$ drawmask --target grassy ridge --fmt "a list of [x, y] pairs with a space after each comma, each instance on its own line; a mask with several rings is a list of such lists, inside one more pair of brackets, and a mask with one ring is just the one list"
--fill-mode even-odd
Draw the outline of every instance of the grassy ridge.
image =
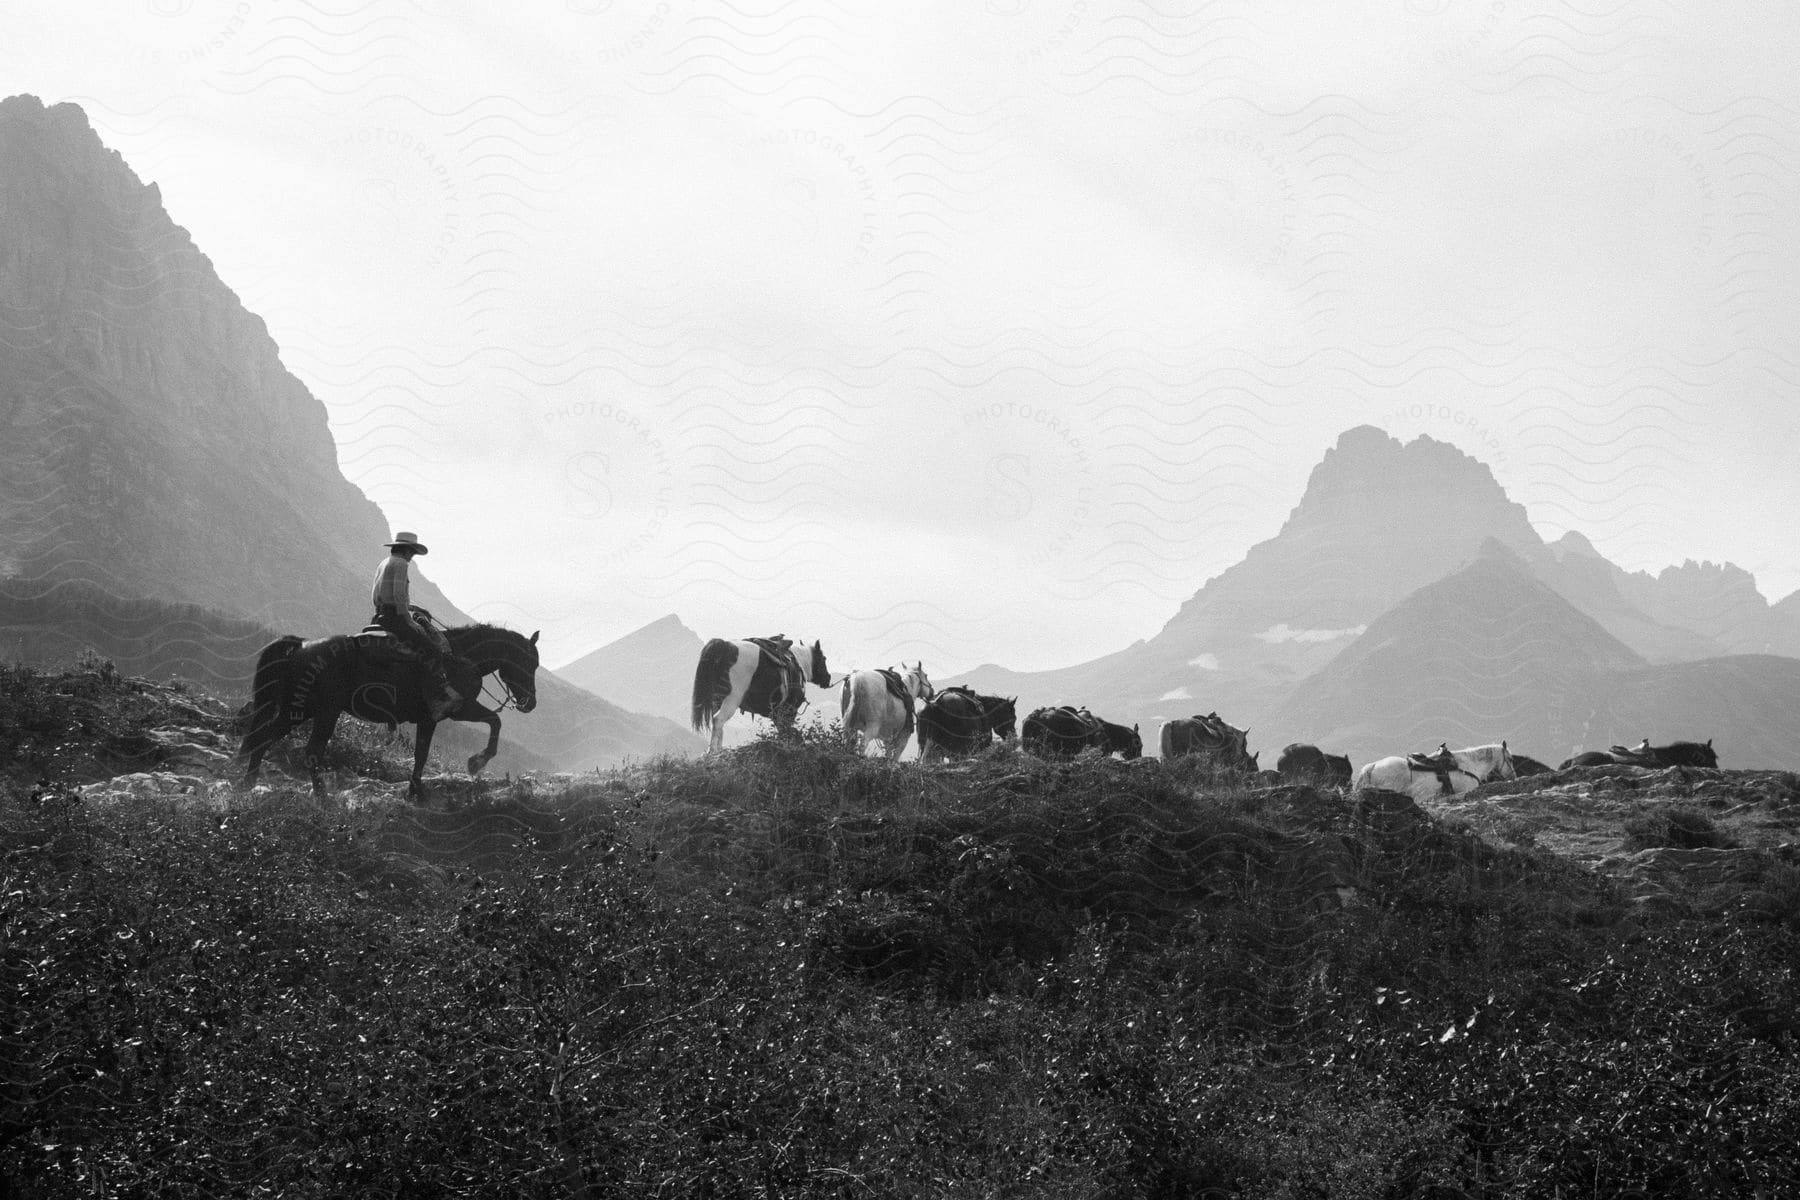
[[1303, 789], [1212, 791], [1157, 763], [1046, 763], [1000, 751], [966, 766], [929, 771], [856, 760], [819, 730], [706, 759], [476, 788], [448, 811], [318, 806], [296, 792], [203, 807], [168, 799], [99, 805], [54, 784], [11, 784], [1, 806], [0, 1173], [24, 1194], [1254, 1196], [1749, 1194], [1800, 1182], [1790, 1127], [1800, 1121], [1793, 1021], [1800, 911], [1775, 884], [1706, 921], [1633, 908], [1608, 882], [1543, 853], [1495, 850], [1388, 796], [1355, 805]]

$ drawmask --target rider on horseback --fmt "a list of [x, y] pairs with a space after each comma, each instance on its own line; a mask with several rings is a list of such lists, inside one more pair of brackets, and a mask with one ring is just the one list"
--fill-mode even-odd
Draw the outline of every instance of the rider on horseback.
[[434, 720], [441, 720], [458, 707], [464, 698], [451, 684], [448, 672], [450, 647], [443, 635], [425, 625], [416, 614], [426, 613], [410, 604], [408, 563], [415, 556], [429, 552], [411, 531], [396, 532], [395, 541], [385, 544], [391, 553], [380, 565], [373, 586], [374, 623], [420, 653], [426, 665], [433, 693], [426, 698]]

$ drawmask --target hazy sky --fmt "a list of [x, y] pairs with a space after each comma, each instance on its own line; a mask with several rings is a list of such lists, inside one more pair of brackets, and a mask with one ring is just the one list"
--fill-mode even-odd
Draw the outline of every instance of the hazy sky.
[[704, 636], [777, 632], [824, 638], [836, 668], [920, 658], [939, 675], [986, 660], [1033, 668], [1084, 660], [1153, 633], [1186, 597], [1279, 527], [1324, 448], [1357, 422], [1449, 441], [1486, 461], [1548, 539], [1575, 527], [1624, 567], [1654, 570], [1687, 557], [1737, 561], [1776, 599], [1800, 586], [1800, 345], [1795, 325], [1800, 236], [1800, 10], [1788, 3], [1426, 0], [1124, 4], [1095, 0], [967, 0], [954, 4], [564, 0], [515, 6], [402, 0], [303, 4], [238, 0], [0, 1], [0, 90], [78, 102], [272, 332], [287, 364], [328, 407], [346, 475], [433, 548], [428, 571], [469, 612], [541, 628], [554, 665], [673, 610]]

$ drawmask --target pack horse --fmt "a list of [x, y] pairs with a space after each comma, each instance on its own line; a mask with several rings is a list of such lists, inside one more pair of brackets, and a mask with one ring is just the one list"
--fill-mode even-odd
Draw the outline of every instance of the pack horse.
[[1404, 793], [1421, 802], [1437, 797], [1465, 793], [1484, 783], [1517, 778], [1517, 771], [1506, 742], [1452, 750], [1441, 744], [1437, 753], [1386, 757], [1366, 764], [1356, 772], [1351, 791], [1386, 790]]
[[992, 745], [995, 737], [1010, 743], [1017, 735], [1016, 697], [989, 696], [978, 693], [965, 686], [953, 685], [938, 692], [917, 715], [917, 735], [921, 762], [931, 762], [944, 757], [962, 757], [975, 754]]
[[842, 725], [846, 737], [860, 752], [872, 741], [880, 741], [889, 762], [898, 759], [915, 727], [915, 706], [918, 701], [930, 701], [936, 692], [919, 662], [909, 667], [904, 664], [893, 669], [866, 669], [853, 671], [845, 677], [840, 698]]
[[819, 642], [805, 643], [779, 635], [767, 638], [749, 638], [735, 641], [713, 638], [704, 644], [695, 672], [691, 708], [693, 729], [710, 732], [710, 751], [721, 749], [724, 725], [740, 710], [768, 718], [781, 730], [791, 729], [805, 703], [806, 683], [822, 688], [832, 685], [826, 658]]

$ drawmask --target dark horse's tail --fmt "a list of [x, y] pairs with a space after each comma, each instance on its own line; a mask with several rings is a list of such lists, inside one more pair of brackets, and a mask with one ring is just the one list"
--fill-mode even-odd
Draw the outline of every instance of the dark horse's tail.
[[691, 705], [692, 726], [697, 732], [708, 728], [730, 690], [729, 672], [736, 660], [737, 648], [729, 642], [715, 638], [709, 640], [704, 646], [696, 668]]
[[257, 740], [257, 734], [282, 727], [290, 677], [290, 659], [303, 640], [293, 635], [286, 635], [267, 645], [259, 654], [254, 672], [248, 725], [245, 731], [246, 745]]

